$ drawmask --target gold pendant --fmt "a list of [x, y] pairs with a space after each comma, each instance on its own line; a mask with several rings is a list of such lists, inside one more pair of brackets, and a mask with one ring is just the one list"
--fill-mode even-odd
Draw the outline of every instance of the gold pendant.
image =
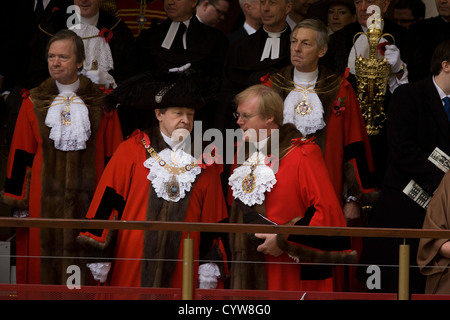
[[306, 102], [306, 99], [303, 99], [296, 107], [295, 109], [297, 114], [302, 115], [302, 116], [309, 115], [312, 111], [313, 109], [311, 103]]
[[251, 173], [244, 177], [243, 181], [242, 182], [242, 190], [246, 193], [250, 193], [255, 189], [256, 185], [256, 178], [252, 171]]
[[70, 108], [67, 106], [65, 111], [62, 111], [61, 114], [61, 118], [62, 124], [66, 126], [70, 126], [71, 124], [71, 117]]
[[174, 174], [172, 177], [170, 181], [166, 183], [165, 188], [166, 186], [166, 191], [170, 199], [175, 199], [179, 196], [180, 192], [179, 188], [179, 184]]

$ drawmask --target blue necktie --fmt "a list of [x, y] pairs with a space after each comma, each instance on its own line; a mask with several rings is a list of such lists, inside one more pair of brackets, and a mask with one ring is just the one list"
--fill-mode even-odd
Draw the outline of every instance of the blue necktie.
[[450, 98], [448, 97], [446, 97], [442, 99], [444, 103], [444, 109], [447, 115], [449, 122], [450, 120]]

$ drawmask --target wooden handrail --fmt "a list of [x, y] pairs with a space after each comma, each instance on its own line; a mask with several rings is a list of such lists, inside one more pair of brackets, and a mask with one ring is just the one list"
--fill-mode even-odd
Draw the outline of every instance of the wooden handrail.
[[162, 230], [194, 232], [192, 231], [209, 232], [240, 233], [250, 232], [251, 233], [268, 233], [287, 234], [306, 235], [329, 236], [373, 237], [408, 238], [413, 238], [450, 239], [450, 230], [422, 229], [412, 229], [402, 228], [398, 229], [390, 228], [341, 227], [290, 226], [276, 225], [265, 225], [222, 223], [202, 223], [180, 222], [126, 221], [111, 220], [67, 219], [25, 218], [0, 217], [0, 227], [47, 228], [97, 229], [126, 230]]

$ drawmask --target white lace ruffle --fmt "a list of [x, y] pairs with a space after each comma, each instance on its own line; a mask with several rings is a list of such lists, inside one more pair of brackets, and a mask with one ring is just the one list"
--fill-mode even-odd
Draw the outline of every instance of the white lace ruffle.
[[303, 100], [303, 94], [295, 91], [291, 91], [286, 98], [284, 104], [284, 110], [283, 115], [284, 119], [284, 123], [293, 123], [302, 134], [304, 136], [311, 134], [313, 134], [317, 131], [325, 127], [325, 123], [323, 119], [323, 114], [324, 112], [322, 104], [317, 94], [313, 92], [308, 94], [306, 97], [306, 102], [311, 104], [312, 110], [310, 114], [297, 114], [296, 109], [297, 105]]
[[[233, 173], [229, 178], [229, 184], [233, 192], [233, 197], [240, 200], [245, 204], [249, 206], [256, 204], [263, 204], [265, 197], [265, 192], [270, 191], [277, 182], [273, 170], [264, 163], [265, 159], [265, 155], [260, 152], [255, 152], [239, 167], [234, 170]], [[255, 186], [252, 192], [246, 192], [243, 188], [243, 180], [252, 172], [251, 165], [255, 164], [255, 169], [252, 174], [256, 177]]]
[[[51, 127], [49, 138], [53, 140], [56, 149], [64, 151], [76, 151], [86, 149], [86, 142], [89, 138], [91, 133], [90, 127], [89, 112], [86, 106], [80, 97], [76, 96], [73, 92], [69, 94], [61, 94], [57, 96], [49, 108], [46, 116], [45, 123], [50, 129]], [[61, 113], [66, 110], [65, 98], [69, 99], [73, 96], [74, 98], [70, 105], [70, 109], [71, 125], [66, 126], [62, 122], [62, 117]]]
[[94, 26], [87, 24], [79, 24], [69, 28], [74, 32], [83, 39], [85, 50], [86, 59], [84, 61], [84, 70], [92, 70], [92, 63], [95, 59], [98, 64], [98, 70], [107, 71], [114, 69], [113, 59], [112, 54], [110, 48], [108, 44], [103, 37], [96, 36], [99, 34], [99, 29]]
[[[201, 173], [201, 168], [198, 166], [193, 167], [191, 170], [175, 175], [169, 172], [162, 166], [153, 157], [149, 157], [144, 163], [144, 167], [151, 169], [147, 177], [151, 182], [154, 189], [158, 197], [168, 201], [178, 202], [178, 201], [186, 196], [186, 192], [189, 192], [195, 180], [197, 175]], [[167, 147], [158, 154], [169, 166], [181, 168], [196, 162], [195, 158], [180, 149], [173, 151]], [[177, 181], [179, 186], [179, 193], [177, 197], [171, 198], [167, 192], [166, 186], [174, 177]]]
[[217, 288], [218, 278], [221, 274], [218, 266], [214, 263], [204, 263], [206, 264], [201, 264], [198, 269], [198, 274], [199, 288], [202, 289], [213, 289]]

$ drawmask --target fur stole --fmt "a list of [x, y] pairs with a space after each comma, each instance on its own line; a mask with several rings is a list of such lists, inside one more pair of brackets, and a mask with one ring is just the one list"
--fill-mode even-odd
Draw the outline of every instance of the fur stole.
[[[95, 161], [95, 139], [103, 113], [102, 105], [104, 96], [100, 89], [87, 78], [80, 76], [80, 86], [76, 93], [82, 99], [89, 111], [89, 117], [91, 124], [91, 135], [86, 144], [86, 150], [65, 152], [54, 148], [54, 142], [49, 138], [50, 128], [45, 125], [45, 120], [49, 106], [59, 93], [55, 80], [50, 78], [45, 81], [38, 87], [31, 90], [30, 96], [38, 122], [39, 130], [42, 140], [42, 155], [43, 159], [41, 181], [42, 188], [41, 209], [41, 218], [84, 219], [95, 189], [96, 169], [94, 165]], [[71, 229], [41, 229], [41, 247], [43, 256], [61, 256], [74, 257], [82, 255], [82, 251], [76, 241], [79, 230]], [[73, 264], [81, 266], [82, 262], [69, 259], [42, 259], [41, 276], [43, 283], [65, 283], [67, 266]]]
[[[327, 123], [332, 113], [332, 107], [340, 88], [341, 82], [341, 77], [322, 66], [319, 66], [319, 73], [318, 82], [315, 88], [318, 93], [317, 94], [322, 104], [324, 110], [323, 119], [325, 123]], [[294, 66], [290, 65], [281, 70], [279, 74], [281, 76], [279, 80], [281, 81], [283, 88], [277, 86], [273, 83], [273, 88], [281, 95], [284, 100], [290, 92], [289, 88], [294, 88], [291, 82], [293, 78]], [[317, 131], [314, 135], [316, 144], [318, 144], [322, 151], [324, 153], [327, 130], [327, 125], [322, 129]], [[328, 81], [321, 81], [325, 79]], [[313, 135], [306, 137], [309, 138]], [[273, 75], [275, 78], [277, 75]]]
[[[254, 263], [256, 262], [265, 262], [264, 254], [256, 251], [257, 246], [250, 241], [247, 234], [232, 233], [229, 235], [230, 241], [230, 247], [234, 263], [231, 266], [231, 289], [263, 290], [267, 289], [267, 285], [265, 267], [263, 263]], [[293, 124], [286, 124], [279, 128], [279, 135], [280, 139], [279, 144], [279, 159], [283, 158], [291, 147], [291, 140], [297, 138], [301, 138], [301, 133], [297, 130]], [[243, 214], [247, 211], [255, 211], [266, 217], [265, 210], [265, 204], [248, 207], [238, 200], [234, 200], [230, 210], [230, 223], [243, 223]], [[267, 146], [267, 153], [271, 155], [271, 138], [268, 139]], [[248, 157], [248, 149], [245, 142], [246, 160]]]
[[[143, 260], [141, 270], [141, 286], [146, 287], [171, 287], [172, 283], [172, 277], [176, 267], [182, 232], [160, 230], [152, 231], [145, 231], [144, 238], [144, 245]], [[146, 221], [162, 221], [183, 222], [188, 208], [191, 194], [200, 173], [193, 184], [191, 191], [187, 192], [185, 197], [176, 202], [168, 201], [158, 197], [151, 184], [149, 190], [149, 195]], [[151, 144], [157, 153], [168, 147], [160, 133], [159, 127], [154, 127], [146, 132], [149, 136]], [[147, 153], [147, 159], [150, 154]]]

